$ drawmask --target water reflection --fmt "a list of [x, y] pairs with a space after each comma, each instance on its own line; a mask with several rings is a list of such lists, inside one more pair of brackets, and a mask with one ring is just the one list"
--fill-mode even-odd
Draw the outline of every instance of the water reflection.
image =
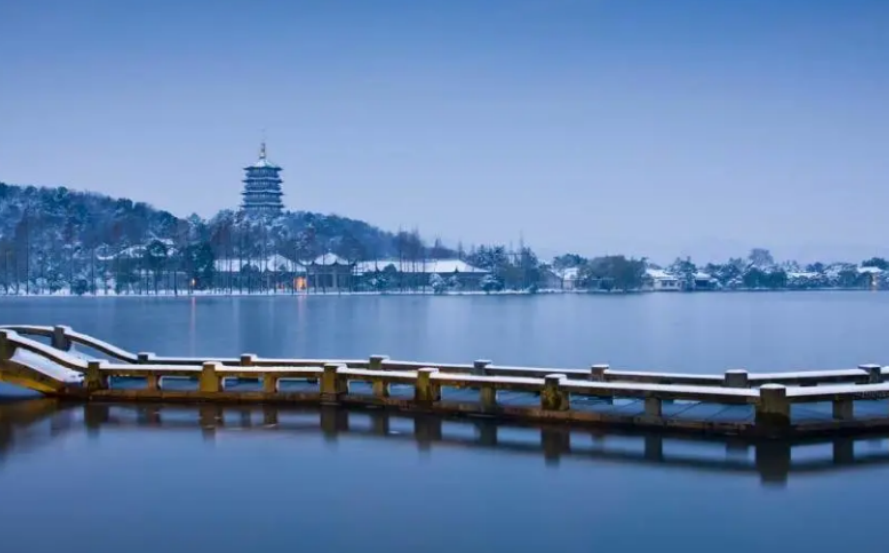
[[348, 410], [337, 408], [302, 408], [267, 406], [225, 406], [214, 404], [191, 406], [172, 404], [79, 404], [42, 399], [0, 403], [0, 461], [32, 450], [70, 431], [86, 430], [90, 436], [100, 440], [102, 428], [155, 430], [159, 432], [195, 430], [211, 443], [230, 432], [320, 434], [334, 447], [340, 435], [358, 435], [383, 440], [413, 441], [419, 450], [432, 455], [439, 448], [494, 449], [502, 453], [540, 456], [548, 467], [557, 467], [565, 459], [599, 464], [618, 463], [647, 465], [659, 468], [719, 473], [729, 476], [757, 475], [764, 485], [784, 486], [791, 476], [815, 475], [844, 470], [860, 470], [889, 463], [888, 435], [875, 435], [862, 439], [840, 438], [793, 441], [754, 441], [669, 434], [607, 432], [602, 430], [579, 430], [556, 426], [523, 426], [482, 419], [455, 420], [371, 410]]

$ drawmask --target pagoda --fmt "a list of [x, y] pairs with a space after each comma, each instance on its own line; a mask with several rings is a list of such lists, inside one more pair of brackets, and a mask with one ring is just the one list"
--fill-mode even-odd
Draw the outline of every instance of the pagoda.
[[282, 180], [279, 175], [281, 168], [267, 160], [265, 142], [262, 142], [258, 161], [254, 164], [245, 168], [244, 189], [242, 193], [243, 198], [241, 209], [248, 215], [276, 215], [281, 213], [284, 207], [282, 201], [283, 192], [281, 188]]

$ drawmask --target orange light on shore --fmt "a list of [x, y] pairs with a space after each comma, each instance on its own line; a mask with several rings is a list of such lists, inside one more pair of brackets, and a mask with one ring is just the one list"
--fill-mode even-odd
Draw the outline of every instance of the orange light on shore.
[[294, 288], [299, 291], [300, 290], [304, 290], [306, 287], [306, 279], [303, 277], [298, 277], [294, 279]]

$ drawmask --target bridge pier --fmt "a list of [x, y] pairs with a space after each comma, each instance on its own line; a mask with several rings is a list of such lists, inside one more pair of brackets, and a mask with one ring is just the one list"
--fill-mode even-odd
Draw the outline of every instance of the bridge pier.
[[660, 398], [652, 397], [647, 397], [644, 401], [644, 411], [646, 416], [653, 417], [662, 417], [662, 401]]
[[755, 424], [767, 433], [780, 430], [785, 429], [790, 425], [790, 404], [787, 397], [787, 391], [785, 386], [777, 384], [766, 384], [760, 387], [760, 396], [755, 408]]
[[323, 402], [335, 404], [339, 402], [339, 397], [343, 394], [347, 393], [348, 389], [348, 383], [338, 373], [340, 365], [333, 363], [324, 364], [321, 382], [321, 397]]
[[540, 395], [542, 410], [559, 411], [569, 410], [570, 405], [569, 396], [561, 387], [561, 381], [567, 377], [563, 374], [551, 374], [544, 377], [544, 387]]
[[847, 400], [836, 400], [832, 402], [832, 410], [833, 418], [837, 420], [852, 420], [854, 417], [854, 403], [851, 399]]
[[266, 373], [262, 378], [263, 386], [263, 392], [269, 394], [274, 394], [278, 392], [278, 376], [274, 374], [270, 373]]
[[102, 369], [102, 361], [88, 361], [85, 375], [84, 384], [88, 391], [101, 390], [105, 390], [109, 388], [109, 378]]
[[205, 362], [203, 364], [199, 379], [199, 391], [205, 393], [216, 393], [220, 391], [222, 387], [217, 370], [222, 366], [217, 362]]
[[390, 397], [389, 383], [381, 379], [372, 381], [372, 387], [373, 395], [377, 398], [381, 398], [381, 399]]
[[481, 405], [483, 411], [493, 411], [497, 410], [497, 389], [493, 386], [483, 386], [479, 391], [479, 397]]
[[422, 368], [417, 371], [417, 376], [415, 388], [415, 401], [424, 405], [428, 405], [441, 400], [441, 388], [439, 384], [431, 379], [432, 375], [439, 371], [435, 368]]

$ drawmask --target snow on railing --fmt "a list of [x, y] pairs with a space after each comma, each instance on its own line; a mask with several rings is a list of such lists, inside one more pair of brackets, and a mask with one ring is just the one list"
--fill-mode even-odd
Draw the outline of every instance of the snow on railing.
[[137, 355], [107, 342], [100, 340], [88, 335], [80, 333], [67, 329], [64, 335], [71, 341], [85, 346], [127, 363], [137, 363]]
[[6, 329], [0, 329], [0, 342], [3, 344], [0, 348], [0, 361], [12, 358], [12, 351], [2, 351], [7, 350], [21, 349], [29, 351], [42, 357], [62, 367], [79, 372], [85, 372], [87, 367], [87, 361], [81, 358], [37, 341], [21, 336], [17, 332]]
[[767, 384], [801, 385], [834, 384], [860, 384], [881, 382], [889, 372], [889, 368], [876, 365], [861, 365], [854, 369], [798, 371], [794, 372], [752, 373], [742, 370], [727, 371], [724, 375], [708, 375], [681, 373], [615, 370], [604, 364], [593, 365], [588, 369], [568, 369], [495, 365], [490, 360], [477, 360], [472, 363], [433, 363], [395, 360], [383, 355], [374, 355], [367, 359], [334, 359], [261, 358], [253, 354], [243, 354], [238, 358], [181, 357], [161, 356], [147, 352], [133, 353], [88, 335], [76, 332], [65, 326], [8, 325], [0, 327], [22, 334], [52, 338], [54, 348], [68, 349], [71, 343], [77, 343], [96, 350], [126, 363], [173, 365], [180, 366], [198, 366], [207, 361], [215, 361], [227, 366], [283, 367], [307, 367], [334, 364], [344, 365], [350, 368], [363, 368], [394, 371], [415, 370], [432, 365], [443, 372], [452, 373], [512, 377], [544, 377], [548, 374], [563, 374], [570, 379], [604, 382], [628, 382], [652, 384], [671, 384], [689, 386], [751, 387]]
[[[41, 374], [34, 376], [34, 389], [46, 390], [45, 377], [65, 385], [63, 392], [89, 399], [95, 394], [121, 399], [160, 399], [169, 398], [237, 401], [286, 399], [333, 404], [389, 405], [410, 410], [440, 410], [462, 414], [508, 414], [512, 416], [572, 421], [616, 421], [623, 424], [659, 426], [687, 425], [684, 421], [665, 416], [665, 406], [674, 400], [725, 405], [752, 405], [755, 416], [731, 422], [697, 421], [688, 428], [707, 430], [722, 425], [727, 433], [745, 427], [774, 426], [791, 429], [791, 403], [831, 402], [834, 422], [845, 424], [855, 421], [853, 402], [889, 397], [889, 383], [882, 382], [889, 369], [876, 365], [862, 365], [854, 369], [757, 374], [735, 369], [720, 375], [616, 371], [601, 363], [586, 369], [557, 370], [552, 368], [499, 366], [486, 359], [464, 364], [442, 364], [392, 360], [382, 354], [359, 360], [269, 359], [246, 353], [237, 358], [210, 360], [198, 357], [161, 357], [145, 352], [134, 354], [63, 326], [45, 327], [24, 325], [0, 328], [0, 371], [5, 360], [10, 371], [25, 364]], [[571, 398], [592, 397], [610, 403], [615, 399], [642, 399], [643, 411], [637, 415], [590, 413]], [[126, 362], [120, 364], [84, 358], [67, 351], [73, 343], [84, 344]], [[442, 388], [478, 390], [478, 401], [468, 406], [465, 402], [442, 401]], [[165, 390], [161, 380], [168, 377], [198, 380], [196, 390]], [[113, 378], [145, 379], [145, 388], [116, 389], [109, 384]], [[235, 379], [263, 382], [259, 390], [227, 389], [226, 382]], [[371, 383], [371, 397], [350, 393], [350, 383]], [[295, 391], [281, 389], [278, 382], [296, 379], [312, 384]], [[860, 424], [889, 426], [889, 410]], [[405, 397], [403, 390], [390, 399], [390, 386], [406, 384], [413, 388], [413, 397]], [[526, 393], [523, 405], [514, 405], [498, 392]], [[52, 338], [49, 346], [20, 334]], [[27, 375], [8, 373], [6, 377], [27, 383]], [[807, 422], [796, 427], [819, 428], [823, 422]], [[81, 383], [64, 370], [84, 374]], [[540, 398], [538, 407], [526, 402], [533, 397]]]

